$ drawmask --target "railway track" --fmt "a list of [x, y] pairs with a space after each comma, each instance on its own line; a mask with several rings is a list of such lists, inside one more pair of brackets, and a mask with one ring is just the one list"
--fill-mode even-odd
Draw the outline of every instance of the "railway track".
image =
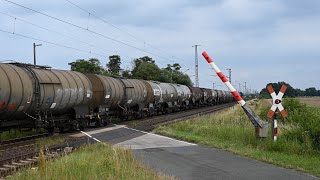
[[137, 124], [131, 122], [127, 122], [121, 124], [123, 125], [127, 125], [129, 127], [137, 129], [143, 131], [151, 131], [155, 128], [160, 125], [173, 123], [175, 122], [193, 118], [196, 117], [213, 113], [226, 108], [234, 106], [237, 103], [233, 102], [231, 103], [223, 104], [219, 105], [204, 107], [196, 109], [192, 109], [185, 111], [178, 112], [159, 116], [138, 120]]
[[0, 152], [6, 149], [13, 147], [19, 147], [28, 145], [33, 144], [37, 141], [36, 140], [40, 138], [49, 136], [49, 133], [43, 133], [41, 134], [37, 134], [29, 136], [25, 136], [20, 138], [10, 139], [11, 140], [0, 141]]
[[54, 145], [41, 149], [37, 147], [35, 143], [26, 144], [22, 146], [15, 146], [12, 144], [5, 149], [0, 151], [0, 179], [12, 174], [23, 168], [30, 167], [34, 166], [38, 164], [40, 158], [49, 159], [53, 159], [62, 156], [71, 152], [75, 149], [85, 144], [94, 143], [93, 141], [88, 141], [87, 137], [81, 137], [79, 138], [70, 138], [66, 139], [63, 143]]

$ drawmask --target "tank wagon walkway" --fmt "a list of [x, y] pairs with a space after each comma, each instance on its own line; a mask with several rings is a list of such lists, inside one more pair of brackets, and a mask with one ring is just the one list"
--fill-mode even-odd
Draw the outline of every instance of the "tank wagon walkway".
[[[115, 146], [121, 146], [130, 147], [133, 151], [136, 157], [150, 167], [165, 174], [171, 175], [179, 179], [244, 179], [248, 180], [265, 179], [279, 179], [284, 180], [303, 179], [319, 179], [296, 171], [277, 167], [272, 165], [238, 156], [232, 153], [222, 150], [213, 148], [209, 148], [194, 144], [150, 133], [145, 132], [125, 127], [127, 126], [114, 125], [116, 126], [85, 132], [95, 138], [101, 141], [111, 143]], [[83, 134], [77, 134], [76, 136], [86, 136]]]

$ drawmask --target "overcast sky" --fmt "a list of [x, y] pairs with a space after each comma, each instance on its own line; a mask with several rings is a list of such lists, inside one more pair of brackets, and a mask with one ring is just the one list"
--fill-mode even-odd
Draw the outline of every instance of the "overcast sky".
[[[119, 54], [123, 61], [122, 68], [130, 68], [132, 59], [147, 55], [153, 58], [160, 67], [164, 67], [169, 63], [178, 62], [194, 82], [194, 44], [200, 44], [199, 51], [199, 67], [200, 87], [212, 87], [213, 81], [218, 89], [223, 89], [223, 85], [217, 77], [213, 77], [214, 73], [201, 55], [201, 51], [206, 51], [215, 61], [222, 71], [227, 74], [226, 68], [232, 68], [232, 80], [242, 83], [246, 81], [249, 87], [260, 91], [269, 82], [286, 81], [296, 88], [315, 87], [320, 90], [320, 0], [303, 1], [299, 0], [209, 0], [196, 1], [186, 0], [118, 0], [114, 1], [106, 0], [69, 0], [106, 21], [104, 23], [64, 0], [47, 1], [39, 0], [24, 1], [20, 0], [11, 1], [74, 24], [84, 29], [72, 26], [1, 0], [0, 5], [0, 29], [11, 33], [0, 32], [0, 60], [13, 60], [22, 62], [33, 63], [32, 43], [41, 43], [42, 47], [37, 47], [37, 58], [38, 64], [49, 65], [56, 69], [69, 69], [68, 63], [77, 59], [98, 58], [104, 66], [110, 54]], [[38, 41], [43, 40], [78, 49], [79, 50], [70, 49]], [[34, 40], [15, 35], [13, 33], [32, 37], [40, 40]], [[130, 46], [119, 43], [108, 38], [123, 42]], [[84, 30], [88, 29], [101, 35]], [[31, 25], [21, 20], [35, 24]], [[238, 89], [238, 84], [234, 83]], [[46, 28], [42, 29], [38, 26]]]

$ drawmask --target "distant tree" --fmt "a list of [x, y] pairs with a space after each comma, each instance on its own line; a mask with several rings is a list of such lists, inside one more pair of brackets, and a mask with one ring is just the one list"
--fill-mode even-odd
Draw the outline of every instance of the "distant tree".
[[[278, 93], [282, 85], [285, 84], [287, 87], [287, 89], [285, 93], [285, 96], [291, 97], [304, 96], [320, 96], [320, 90], [318, 90], [314, 87], [312, 87], [308, 88], [304, 91], [300, 89], [295, 89], [288, 84], [289, 83], [283, 82], [279, 82], [277, 83], [268, 83], [267, 87], [269, 84], [273, 84], [272, 85], [275, 91], [276, 92]], [[265, 88], [263, 89], [262, 89], [259, 96], [261, 97], [259, 98], [270, 98], [269, 92], [268, 92], [266, 88]]]
[[167, 64], [167, 67], [165, 69], [169, 70], [173, 70], [172, 69], [176, 71], [179, 71], [181, 69], [181, 65], [177, 63], [173, 63], [175, 64], [170, 65], [172, 64]]
[[167, 64], [167, 67], [162, 70], [162, 73], [164, 78], [164, 82], [168, 82], [172, 83], [181, 84], [189, 86], [192, 86], [192, 82], [190, 78], [187, 74], [185, 74], [180, 71], [181, 67], [180, 64], [176, 63], [172, 64]]
[[144, 57], [138, 58], [133, 60], [134, 64], [134, 68], [137, 67], [142, 63], [146, 63], [155, 64], [155, 62], [151, 57], [145, 56]]
[[[273, 87], [276, 93], [278, 93], [280, 90], [282, 85], [286, 85], [287, 87], [287, 89], [284, 96], [290, 97], [294, 97], [296, 96], [296, 92], [294, 88], [289, 84], [285, 82], [277, 82], [279, 83], [268, 83], [266, 87], [270, 85], [271, 84]], [[270, 94], [269, 93], [266, 88], [263, 88], [260, 93], [260, 98], [271, 98]]]
[[317, 92], [316, 88], [312, 87], [308, 88], [305, 90], [305, 95], [308, 96], [317, 96], [318, 94], [318, 90]]
[[177, 63], [175, 63], [171, 66], [173, 67], [175, 71], [180, 71], [181, 69], [181, 65]]
[[295, 96], [305, 96], [305, 91], [304, 91], [300, 89], [295, 89]]
[[151, 80], [163, 82], [172, 83], [182, 84], [190, 86], [192, 85], [192, 82], [187, 74], [185, 74], [180, 71], [181, 67], [180, 64], [176, 63], [172, 64], [168, 64], [166, 68], [164, 68], [160, 69], [153, 59], [147, 56], [143, 56], [145, 57], [138, 58], [133, 60], [133, 69], [130, 75], [130, 72], [123, 73], [123, 76], [126, 77], [142, 79], [147, 80]]
[[107, 66], [107, 71], [108, 71], [110, 75], [115, 76], [120, 76], [121, 66], [120, 68], [121, 63], [121, 59], [119, 55], [111, 55], [113, 56], [109, 56], [109, 61], [106, 66]]
[[128, 78], [132, 78], [132, 75], [130, 70], [125, 70], [123, 71], [122, 72], [122, 77]]
[[192, 82], [190, 78], [187, 74], [183, 74], [182, 72], [178, 71], [174, 71], [172, 79], [174, 83], [181, 84], [189, 86], [192, 86]]
[[80, 59], [79, 59], [73, 62], [67, 64], [71, 66], [71, 70], [74, 71], [83, 72], [81, 73], [86, 73], [103, 74], [105, 72], [103, 68], [102, 68], [99, 60], [94, 58], [92, 58], [88, 60]]
[[[145, 70], [151, 70], [152, 68], [150, 67], [153, 67], [155, 69], [160, 69], [155, 63], [155, 62], [151, 57], [145, 56], [133, 60], [133, 68], [131, 72], [133, 78], [141, 78], [142, 74], [149, 73], [147, 72], [138, 72], [140, 71]], [[142, 68], [140, 68], [140, 64], [141, 65], [143, 64]], [[148, 68], [146, 69], [146, 66], [148, 66]]]
[[138, 66], [133, 69], [132, 73], [132, 77], [134, 78], [148, 80], [153, 80], [158, 81], [160, 79], [161, 75], [161, 69], [155, 64], [147, 62], [140, 62]]

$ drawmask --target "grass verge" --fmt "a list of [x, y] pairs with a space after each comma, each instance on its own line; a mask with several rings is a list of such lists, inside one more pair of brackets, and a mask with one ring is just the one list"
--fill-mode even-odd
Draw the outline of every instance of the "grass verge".
[[36, 140], [36, 147], [38, 147], [40, 149], [44, 149], [53, 145], [62, 144], [65, 142], [65, 138], [62, 136], [49, 136], [51, 137], [47, 137], [41, 138]]
[[[254, 128], [243, 112], [240, 106], [236, 106], [213, 115], [195, 118], [193, 119], [159, 127], [155, 131], [160, 134], [200, 144], [223, 149], [245, 156], [287, 168], [295, 169], [315, 175], [320, 177], [320, 155], [317, 142], [305, 131], [300, 131], [300, 124], [292, 122], [288, 123], [279, 122], [279, 133], [278, 140], [275, 144], [270, 137], [266, 139], [258, 139], [255, 137]], [[256, 113], [266, 115], [266, 107], [270, 108], [270, 104], [264, 101], [254, 102], [251, 104]], [[289, 115], [294, 116], [294, 114], [289, 114]]]
[[174, 179], [171, 177], [162, 175], [148, 168], [133, 158], [132, 150], [124, 149], [118, 147], [114, 148], [110, 145], [98, 144], [93, 144], [95, 145], [86, 146], [79, 149], [69, 155], [53, 161], [46, 162], [45, 160], [41, 160], [38, 168], [22, 171], [11, 177], [8, 179], [143, 179]]

